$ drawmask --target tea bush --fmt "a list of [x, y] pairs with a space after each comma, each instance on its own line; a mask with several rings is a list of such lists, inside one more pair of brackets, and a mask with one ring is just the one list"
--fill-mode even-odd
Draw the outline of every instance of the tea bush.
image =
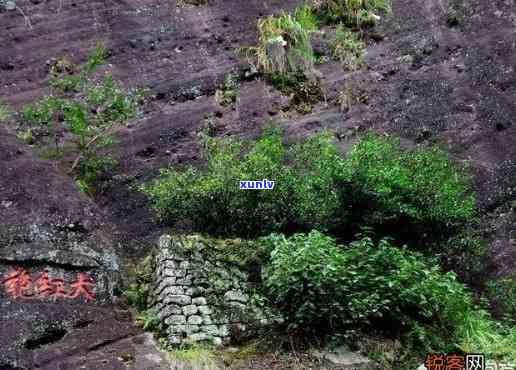
[[351, 244], [345, 248], [338, 246], [333, 238], [324, 235], [313, 230], [309, 235], [297, 234], [289, 238], [276, 234], [263, 239], [271, 251], [271, 259], [265, 270], [265, 284], [270, 296], [287, 316], [287, 320], [293, 329], [309, 328], [326, 331], [346, 328], [352, 325], [370, 324], [375, 320], [384, 320], [397, 322], [400, 326], [411, 318], [431, 319], [438, 315], [442, 322], [449, 322], [450, 317], [461, 310], [463, 305], [471, 300], [463, 286], [456, 281], [453, 273], [445, 274], [440, 272], [438, 267], [427, 265], [419, 255], [395, 247], [386, 239], [380, 241], [376, 246], [370, 238], [364, 238]]
[[[242, 236], [263, 235], [270, 232], [294, 227], [325, 226], [336, 221], [340, 203], [337, 181], [338, 169], [342, 162], [329, 134], [317, 135], [306, 142], [295, 146], [289, 150], [284, 145], [281, 131], [270, 127], [259, 140], [246, 149], [242, 142], [206, 138], [206, 155], [208, 162], [204, 171], [190, 167], [185, 170], [165, 169], [157, 180], [140, 188], [150, 197], [161, 219], [172, 223], [184, 219], [191, 220], [197, 230], [207, 231], [217, 234], [236, 234]], [[268, 179], [275, 181], [274, 190], [256, 191], [239, 189], [239, 181]]]
[[[149, 197], [162, 220], [171, 224], [184, 219], [193, 221], [195, 229], [208, 232], [246, 236], [263, 235], [274, 231], [319, 229], [330, 230], [355, 225], [354, 233], [363, 225], [400, 224], [402, 220], [405, 225], [435, 225], [438, 232], [438, 225], [450, 226], [466, 223], [475, 216], [475, 206], [465, 173], [454, 165], [443, 151], [436, 148], [402, 151], [396, 141], [369, 134], [362, 139], [346, 157], [341, 156], [330, 133], [318, 134], [287, 149], [282, 141], [282, 133], [277, 129], [269, 129], [258, 141], [247, 146], [240, 141], [206, 138], [206, 156], [208, 163], [205, 169], [189, 167], [184, 170], [168, 169], [156, 180], [141, 188]], [[273, 191], [247, 191], [238, 189], [239, 180], [272, 180], [277, 183]]]
[[[51, 81], [52, 94], [24, 107], [21, 114], [24, 125], [35, 126], [40, 130], [45, 130], [49, 137], [53, 138], [55, 147], [53, 157], [60, 158], [64, 157], [62, 152], [65, 146], [69, 149], [73, 147], [76, 158], [71, 167], [71, 171], [75, 174], [77, 184], [81, 190], [90, 193], [94, 191], [94, 186], [101, 175], [114, 166], [115, 161], [104, 153], [101, 156], [100, 151], [113, 143], [112, 133], [117, 126], [135, 117], [138, 103], [142, 96], [140, 92], [126, 92], [119, 88], [109, 74], [99, 79], [92, 75], [98, 67], [105, 62], [106, 49], [100, 43], [92, 53], [85, 64], [80, 68], [74, 66], [69, 62], [63, 59], [59, 61], [51, 68], [53, 77]], [[43, 146], [50, 143], [35, 140], [31, 134], [31, 141]], [[69, 145], [60, 145], [63, 138], [69, 141]], [[62, 73], [73, 73], [68, 75]]]
[[511, 277], [508, 277], [489, 281], [487, 285], [487, 297], [495, 304], [495, 308], [504, 319], [506, 321], [513, 324], [516, 324], [516, 275]]
[[493, 321], [487, 313], [474, 304], [473, 297], [466, 287], [456, 279], [456, 274], [442, 272], [435, 261], [428, 260], [416, 253], [393, 246], [389, 240], [383, 239], [376, 244], [369, 238], [363, 238], [345, 247], [337, 245], [335, 240], [316, 231], [306, 234], [296, 234], [289, 238], [277, 233], [262, 239], [265, 249], [270, 251], [270, 259], [264, 270], [264, 283], [266, 291], [285, 317], [291, 331], [318, 335], [343, 333], [354, 328], [365, 330], [378, 329], [397, 330], [405, 339], [410, 338], [415, 348], [431, 351], [456, 351], [461, 350], [472, 353], [485, 353], [498, 358], [513, 359], [516, 352], [516, 330], [506, 328]]
[[469, 222], [476, 216], [475, 203], [468, 177], [465, 171], [453, 163], [445, 152], [437, 147], [417, 149], [413, 151], [404, 151], [400, 148], [399, 141], [395, 139], [382, 138], [373, 134], [368, 134], [351, 150], [346, 159], [346, 176], [352, 185], [356, 203], [369, 204], [371, 209], [368, 215], [372, 222], [383, 222], [387, 220], [406, 218], [413, 223], [431, 224], [436, 226], [441, 225], [448, 227]]

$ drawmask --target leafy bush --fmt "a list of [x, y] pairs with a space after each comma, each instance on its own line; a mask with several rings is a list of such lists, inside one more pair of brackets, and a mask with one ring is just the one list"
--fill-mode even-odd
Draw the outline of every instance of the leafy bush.
[[407, 218], [418, 223], [441, 224], [450, 226], [471, 221], [475, 215], [475, 199], [470, 193], [469, 180], [464, 171], [452, 163], [446, 153], [437, 147], [420, 149], [413, 151], [401, 151], [398, 140], [383, 138], [373, 134], [367, 134], [349, 153], [346, 160], [346, 173], [358, 202], [372, 203], [373, 211], [369, 215], [373, 220], [382, 222], [389, 219]]
[[[190, 167], [183, 171], [171, 170], [163, 170], [160, 178], [141, 188], [151, 199], [155, 208], [162, 219], [172, 223], [185, 219], [192, 220], [196, 229], [219, 234], [235, 234], [250, 236], [294, 227], [329, 225], [336, 220], [336, 214], [339, 210], [339, 198], [336, 174], [341, 163], [340, 158], [329, 134], [316, 135], [304, 144], [296, 145], [288, 151], [282, 142], [281, 130], [269, 128], [262, 137], [246, 151], [242, 143], [235, 141], [206, 138], [206, 155], [208, 162], [204, 172]], [[262, 191], [239, 190], [239, 181], [268, 179], [275, 181], [274, 190]]]
[[340, 248], [334, 240], [314, 230], [309, 235], [297, 234], [289, 238], [279, 235], [273, 235], [263, 240], [272, 249], [271, 260], [265, 271], [265, 284], [270, 294], [282, 310], [292, 328], [316, 328], [327, 330], [338, 328], [345, 328], [351, 325], [370, 324], [372, 320], [384, 319], [394, 321], [400, 325], [410, 317], [432, 318], [437, 314], [446, 320], [451, 313], [458, 312], [469, 298], [461, 285], [456, 282], [453, 274], [442, 274], [437, 267], [427, 266], [419, 255], [393, 247], [388, 240], [382, 240], [376, 247], [369, 237], [353, 243], [347, 248]]
[[154, 310], [150, 309], [141, 312], [136, 319], [136, 324], [142, 328], [143, 330], [156, 332], [161, 330], [161, 321], [159, 317]]
[[[162, 220], [171, 223], [186, 219], [192, 221], [195, 229], [220, 234], [237, 234], [243, 236], [263, 235], [270, 232], [316, 228], [320, 230], [331, 230], [342, 226], [385, 225], [401, 224], [438, 226], [449, 227], [469, 222], [475, 215], [475, 204], [464, 172], [452, 163], [442, 150], [434, 148], [406, 152], [401, 150], [397, 142], [370, 134], [365, 136], [351, 151], [345, 159], [341, 156], [330, 133], [319, 134], [287, 149], [282, 142], [281, 132], [277, 129], [268, 129], [261, 139], [247, 147], [242, 142], [209, 138], [205, 139], [207, 167], [203, 170], [190, 167], [185, 170], [164, 170], [159, 178], [141, 188], [149, 197]], [[239, 180], [272, 180], [277, 183], [273, 191], [245, 191], [238, 188]]]
[[515, 354], [516, 332], [497, 325], [486, 312], [476, 307], [471, 294], [453, 273], [443, 273], [436, 263], [425, 260], [421, 255], [394, 247], [387, 239], [382, 240], [376, 245], [367, 237], [352, 243], [347, 247], [338, 246], [335, 240], [316, 231], [312, 231], [309, 235], [297, 234], [289, 238], [275, 234], [261, 240], [270, 252], [270, 260], [264, 271], [264, 283], [269, 296], [282, 312], [291, 330], [319, 334], [342, 333], [351, 328], [379, 328], [398, 329], [402, 333], [410, 333], [412, 339], [427, 344], [427, 350], [442, 351], [460, 350], [509, 358]]
[[[475, 214], [474, 201], [463, 172], [453, 165], [444, 152], [435, 148], [403, 152], [396, 141], [368, 134], [352, 150], [346, 158], [342, 158], [329, 133], [319, 134], [288, 149], [283, 145], [281, 132], [277, 129], [268, 129], [262, 138], [248, 148], [240, 141], [206, 138], [207, 167], [203, 170], [190, 167], [185, 170], [164, 170], [158, 179], [141, 188], [149, 197], [162, 220], [171, 223], [186, 219], [193, 221], [195, 229], [220, 234], [237, 234], [241, 236], [263, 235], [270, 232], [308, 229], [330, 230], [339, 227], [392, 224], [408, 221], [410, 225], [426, 224], [451, 226], [456, 223], [469, 221]], [[275, 180], [276, 185], [273, 191], [245, 191], [238, 188], [239, 180]]]
[[224, 106], [228, 106], [237, 102], [238, 96], [239, 83], [238, 80], [238, 75], [234, 73], [230, 73], [226, 75], [226, 76], [223, 84], [221, 88], [216, 91], [215, 98], [218, 103]]
[[480, 232], [476, 230], [472, 230], [472, 227], [468, 227], [452, 236], [444, 242], [439, 240], [431, 244], [432, 253], [439, 256], [441, 265], [446, 270], [453, 270], [459, 277], [461, 281], [471, 286], [479, 287], [485, 279], [486, 261], [488, 258], [488, 243], [481, 238]]
[[497, 313], [505, 319], [508, 323], [516, 324], [516, 276], [489, 281], [487, 285], [487, 296], [493, 304]]
[[55, 116], [55, 113], [60, 110], [63, 104], [62, 100], [53, 96], [46, 96], [39, 101], [33, 104], [25, 106], [22, 112], [22, 117], [26, 123], [33, 125], [46, 125], [51, 124]]

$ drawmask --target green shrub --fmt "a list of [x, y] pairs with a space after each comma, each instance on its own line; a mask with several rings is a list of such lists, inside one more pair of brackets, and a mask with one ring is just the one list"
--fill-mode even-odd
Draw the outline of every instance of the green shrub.
[[148, 293], [149, 289], [147, 285], [133, 283], [129, 285], [127, 289], [123, 293], [123, 294], [128, 304], [134, 307], [141, 312], [145, 310], [147, 306]]
[[383, 138], [373, 134], [367, 134], [349, 153], [346, 160], [346, 175], [352, 185], [356, 201], [368, 203], [372, 202], [370, 216], [373, 222], [405, 218], [417, 223], [440, 224], [448, 226], [469, 222], [475, 217], [475, 203], [465, 171], [453, 164], [446, 153], [437, 147], [405, 151], [401, 150], [398, 140]]
[[365, 43], [360, 40], [356, 33], [354, 33], [347, 29], [341, 24], [337, 28], [335, 38], [331, 45], [333, 57], [341, 62], [345, 69], [352, 71], [360, 68], [363, 64], [363, 51], [365, 47]]
[[83, 82], [83, 76], [79, 75], [67, 75], [69, 76], [64, 76], [60, 78], [53, 78], [50, 82], [50, 86], [59, 92], [64, 93], [70, 93], [79, 92], [81, 85]]
[[62, 108], [63, 104], [62, 100], [53, 96], [46, 96], [36, 103], [25, 106], [22, 112], [22, 117], [25, 123], [32, 125], [46, 125], [51, 124], [55, 118], [55, 114]]
[[[108, 73], [98, 84], [91, 77], [92, 73], [105, 61], [106, 50], [100, 43], [77, 74], [59, 77], [64, 71], [73, 72], [77, 69], [64, 59], [58, 62], [52, 71], [54, 78], [51, 82], [55, 95], [47, 96], [35, 103], [25, 106], [22, 112], [24, 124], [36, 125], [48, 131], [48, 136], [54, 139], [56, 155], [60, 148], [61, 136], [73, 144], [66, 147], [76, 152], [76, 158], [70, 170], [76, 174], [76, 181], [80, 189], [93, 194], [96, 183], [100, 176], [114, 166], [115, 161], [105, 154], [100, 155], [100, 150], [113, 143], [112, 132], [120, 124], [135, 117], [138, 103], [141, 98], [141, 92], [125, 92], [120, 89]], [[61, 135], [63, 131], [68, 131], [66, 135]], [[39, 142], [44, 145], [49, 142]]]
[[330, 24], [334, 24], [342, 22], [349, 26], [359, 27], [364, 26], [371, 26], [375, 24], [378, 17], [377, 13], [390, 12], [390, 4], [389, 0], [315, 0], [313, 1], [317, 16], [325, 23]]
[[459, 277], [461, 281], [467, 283], [468, 285], [478, 287], [485, 279], [486, 262], [489, 250], [487, 242], [482, 239], [479, 232], [468, 227], [468, 228], [457, 233], [444, 242], [439, 240], [431, 245], [432, 253], [439, 255], [441, 265], [446, 270], [453, 270]]
[[[283, 144], [281, 130], [271, 128], [247, 150], [241, 142], [206, 138], [206, 156], [208, 160], [206, 169], [202, 171], [190, 167], [183, 171], [171, 170], [162, 170], [162, 176], [153, 182], [141, 188], [149, 196], [162, 220], [173, 223], [185, 219], [192, 220], [196, 229], [219, 234], [236, 234], [244, 236], [262, 235], [274, 231], [281, 230], [294, 226], [313, 226], [332, 224], [335, 214], [339, 209], [339, 203], [336, 180], [333, 176], [339, 172], [340, 158], [329, 134], [317, 135], [306, 143], [295, 146], [289, 150]], [[275, 181], [274, 190], [261, 191], [239, 190], [239, 181], [263, 179]]]
[[516, 276], [489, 281], [487, 285], [487, 296], [493, 304], [498, 314], [503, 317], [505, 321], [512, 324], [516, 324]]
[[316, 231], [312, 231], [309, 235], [297, 234], [289, 238], [276, 234], [262, 239], [266, 250], [270, 250], [270, 260], [264, 271], [264, 285], [270, 298], [284, 315], [290, 329], [299, 332], [321, 334], [338, 334], [350, 329], [359, 328], [363, 330], [398, 329], [403, 334], [410, 333], [413, 345], [418, 342], [416, 348], [421, 348], [421, 342], [427, 346], [426, 350], [447, 351], [461, 350], [476, 353], [484, 353], [503, 358], [510, 358], [515, 354], [516, 331], [504, 328], [496, 324], [485, 311], [476, 307], [471, 294], [453, 273], [443, 273], [435, 262], [428, 261], [418, 254], [394, 247], [386, 238], [375, 245], [370, 238], [364, 238], [345, 247], [338, 246], [335, 240]]
[[230, 73], [226, 75], [223, 85], [216, 91], [215, 98], [218, 103], [224, 106], [228, 106], [233, 104], [237, 102], [239, 85], [238, 79], [238, 75], [234, 73]]
[[265, 283], [270, 295], [276, 302], [292, 327], [330, 330], [347, 328], [352, 325], [369, 324], [376, 319], [393, 320], [401, 324], [412, 317], [431, 319], [440, 314], [440, 319], [448, 319], [452, 314], [460, 311], [469, 298], [461, 285], [456, 282], [453, 274], [442, 274], [437, 267], [427, 266], [419, 255], [393, 247], [388, 240], [382, 240], [376, 247], [369, 237], [351, 244], [348, 248], [339, 247], [333, 239], [313, 230], [309, 235], [297, 234], [289, 238], [279, 235], [272, 235], [263, 241], [274, 248], [271, 253], [271, 260], [265, 271]]
[[[331, 135], [327, 133], [319, 134], [288, 149], [283, 145], [281, 133], [276, 129], [271, 129], [247, 150], [240, 141], [205, 139], [207, 167], [203, 170], [190, 167], [185, 170], [164, 170], [160, 178], [141, 188], [149, 197], [162, 220], [172, 223], [185, 219], [193, 220], [195, 229], [208, 232], [246, 236], [262, 235], [275, 231], [316, 228], [320, 230], [328, 230], [340, 227], [405, 223], [412, 225], [451, 226], [460, 222], [467, 223], [475, 214], [474, 201], [462, 171], [452, 164], [444, 152], [435, 148], [418, 150], [411, 152], [402, 151], [396, 141], [368, 135], [354, 147], [345, 159], [341, 157]], [[275, 180], [276, 185], [273, 191], [243, 191], [238, 188], [239, 180]]]
[[136, 320], [136, 324], [144, 330], [148, 331], [157, 332], [161, 330], [161, 321], [159, 317], [154, 310], [150, 309], [142, 311], [137, 317]]

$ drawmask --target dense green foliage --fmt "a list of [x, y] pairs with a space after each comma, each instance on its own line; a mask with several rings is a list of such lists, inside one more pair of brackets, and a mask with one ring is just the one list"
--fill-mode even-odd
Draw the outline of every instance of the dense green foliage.
[[264, 271], [266, 289], [270, 297], [281, 310], [291, 330], [318, 333], [337, 333], [354, 328], [373, 327], [399, 330], [417, 348], [429, 351], [461, 351], [485, 353], [494, 356], [511, 358], [515, 355], [516, 331], [503, 328], [494, 322], [485, 311], [475, 306], [472, 295], [453, 273], [443, 273], [437, 264], [428, 261], [419, 254], [395, 247], [385, 238], [376, 245], [367, 237], [352, 243], [346, 247], [338, 246], [335, 240], [314, 230], [309, 235], [297, 234], [289, 238], [282, 235], [272, 235], [261, 240], [270, 252], [270, 260]]
[[516, 324], [516, 275], [511, 277], [508, 277], [490, 281], [487, 285], [487, 297], [496, 305], [496, 309], [503, 318], [506, 321], [512, 324]]
[[475, 215], [475, 204], [465, 172], [452, 163], [445, 152], [437, 147], [420, 149], [412, 151], [402, 151], [397, 139], [386, 139], [370, 134], [362, 139], [350, 152], [346, 161], [346, 176], [353, 185], [354, 193], [358, 193], [368, 201], [373, 201], [375, 205], [371, 217], [378, 219], [400, 218], [405, 217], [420, 223], [441, 224], [448, 226], [463, 222], [470, 221]]
[[[101, 155], [100, 151], [113, 143], [112, 132], [116, 126], [134, 117], [136, 113], [137, 103], [141, 96], [138, 92], [134, 93], [126, 93], [119, 88], [109, 74], [104, 76], [99, 80], [92, 75], [98, 67], [103, 64], [106, 51], [102, 45], [98, 45], [80, 71], [64, 59], [58, 61], [52, 68], [53, 77], [51, 81], [52, 94], [32, 104], [25, 106], [22, 112], [22, 118], [25, 125], [30, 127], [28, 132], [32, 134], [32, 129], [36, 127], [40, 130], [45, 130], [53, 140], [56, 152], [52, 157], [62, 157], [57, 152], [73, 147], [76, 154], [71, 170], [75, 172], [78, 185], [84, 191], [91, 192], [95, 183], [99, 177], [114, 165], [115, 161], [106, 155]], [[61, 141], [63, 137], [68, 141], [61, 146]], [[30, 134], [31, 143], [35, 139]]]
[[288, 322], [298, 328], [341, 328], [351, 325], [367, 324], [376, 319], [384, 319], [388, 322], [396, 322], [400, 326], [412, 316], [430, 319], [438, 317], [439, 322], [453, 324], [451, 316], [460, 312], [469, 299], [462, 285], [457, 282], [453, 274], [441, 274], [437, 266], [431, 267], [424, 263], [422, 258], [416, 254], [393, 247], [388, 240], [382, 240], [375, 246], [370, 238], [364, 238], [345, 248], [337, 246], [334, 240], [314, 230], [309, 235], [297, 234], [288, 239], [281, 235], [271, 235], [264, 241], [274, 247], [271, 253], [271, 261], [265, 272], [266, 279], [265, 284], [269, 291], [288, 318]]
[[[332, 230], [348, 222], [375, 225], [398, 220], [411, 223], [426, 223], [432, 225], [450, 225], [468, 221], [475, 213], [474, 203], [464, 174], [449, 159], [444, 152], [436, 148], [403, 152], [395, 141], [370, 134], [365, 136], [346, 157], [341, 156], [329, 133], [322, 133], [286, 149], [279, 129], [269, 129], [258, 141], [248, 147], [241, 142], [208, 138], [206, 142], [208, 164], [204, 170], [190, 167], [184, 170], [164, 169], [161, 177], [142, 188], [151, 199], [162, 220], [173, 223], [183, 219], [193, 220], [195, 229], [222, 234], [234, 234], [244, 236], [264, 235], [274, 231], [308, 229]], [[274, 180], [276, 184], [273, 191], [239, 191], [239, 180]]]
[[[331, 224], [339, 210], [339, 202], [337, 189], [339, 157], [337, 150], [328, 134], [319, 135], [288, 150], [283, 144], [281, 131], [271, 128], [246, 151], [242, 142], [206, 138], [208, 164], [204, 171], [190, 167], [185, 170], [164, 170], [161, 177], [152, 183], [142, 188], [145, 193], [150, 196], [156, 209], [163, 220], [174, 222], [185, 218], [193, 221], [197, 229], [224, 234], [237, 234], [247, 236], [285, 229], [292, 225], [316, 227]], [[239, 181], [268, 179], [277, 182], [273, 191], [248, 191], [239, 189]]]

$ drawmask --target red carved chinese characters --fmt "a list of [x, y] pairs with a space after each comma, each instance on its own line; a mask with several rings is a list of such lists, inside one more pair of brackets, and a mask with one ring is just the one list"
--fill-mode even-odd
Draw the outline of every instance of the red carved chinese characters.
[[53, 285], [51, 284], [48, 272], [47, 270], [43, 270], [45, 271], [35, 280], [36, 288], [37, 295], [41, 297], [47, 297], [53, 295], [53, 294], [55, 290]]
[[64, 280], [60, 278], [55, 278], [57, 279], [52, 279], [52, 281], [51, 282], [55, 289], [54, 294], [53, 292], [53, 297], [58, 298], [67, 298], [68, 296], [65, 289], [65, 284]]
[[24, 297], [26, 298], [30, 297], [29, 290], [30, 292], [32, 281], [31, 277], [27, 271], [19, 267], [14, 267], [9, 272], [3, 282], [6, 291], [11, 297], [16, 298], [20, 298]]
[[71, 284], [69, 293], [66, 288], [66, 283], [64, 279], [60, 278], [50, 278], [47, 268], [33, 281], [31, 275], [24, 269], [20, 267], [12, 267], [5, 277], [2, 281], [5, 291], [10, 297], [15, 299], [20, 298], [53, 298], [57, 299], [62, 298], [74, 299], [83, 297], [87, 300], [94, 300], [96, 296], [93, 290], [94, 282], [92, 278], [87, 273], [79, 273], [76, 280]]
[[72, 298], [76, 298], [82, 295], [87, 299], [85, 300], [91, 300], [95, 299], [95, 294], [90, 290], [93, 285], [93, 281], [90, 276], [84, 273], [79, 273], [78, 276], [77, 281], [70, 285], [73, 289], [73, 290], [69, 297]]

